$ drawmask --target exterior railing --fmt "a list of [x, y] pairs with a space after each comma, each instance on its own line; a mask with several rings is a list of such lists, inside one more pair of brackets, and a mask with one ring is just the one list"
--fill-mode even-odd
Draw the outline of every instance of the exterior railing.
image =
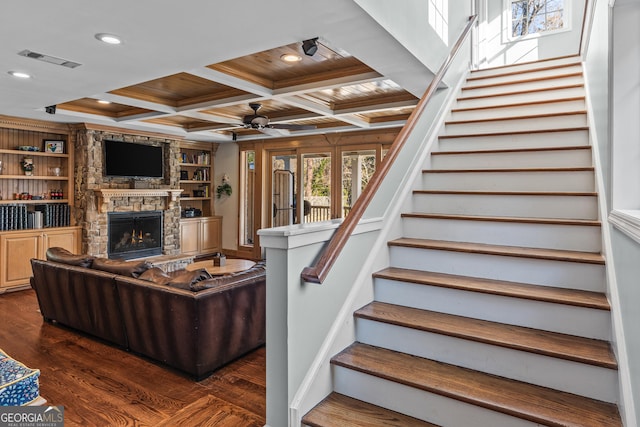
[[354, 204], [349, 214], [341, 224], [324, 249], [315, 265], [305, 268], [301, 274], [302, 279], [307, 282], [321, 284], [324, 280], [346, 244], [390, 169], [416, 124], [420, 116], [435, 93], [445, 74], [465, 41], [469, 35], [477, 19], [477, 15], [472, 15], [469, 19], [460, 36], [431, 82], [405, 125], [396, 138], [380, 167], [374, 174], [366, 187]]

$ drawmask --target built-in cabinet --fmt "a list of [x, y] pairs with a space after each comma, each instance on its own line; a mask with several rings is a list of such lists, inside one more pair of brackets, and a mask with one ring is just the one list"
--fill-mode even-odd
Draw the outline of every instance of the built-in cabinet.
[[47, 249], [54, 247], [62, 247], [73, 253], [80, 253], [81, 247], [81, 230], [79, 226], [42, 229], [37, 229], [1, 232], [0, 237], [0, 293], [10, 289], [28, 286], [32, 271], [30, 262], [31, 258], [45, 259]]
[[181, 243], [181, 253], [188, 255], [201, 255], [221, 252], [222, 217], [213, 216], [207, 217], [184, 219], [180, 221]]
[[209, 143], [182, 141], [180, 145], [180, 157], [179, 161], [180, 171], [180, 186], [183, 190], [180, 199], [182, 218], [180, 223], [181, 245], [181, 253], [189, 255], [204, 255], [221, 251], [221, 236], [222, 218], [214, 215], [214, 206], [213, 201], [216, 193], [213, 181], [213, 158], [217, 145]]
[[[0, 292], [28, 285], [31, 274], [30, 258], [44, 258], [47, 248], [59, 245], [76, 253], [80, 251], [81, 228], [74, 226], [72, 210], [74, 189], [74, 167], [72, 133], [69, 126], [64, 124], [0, 116]], [[35, 210], [42, 216], [43, 222], [35, 221]]]

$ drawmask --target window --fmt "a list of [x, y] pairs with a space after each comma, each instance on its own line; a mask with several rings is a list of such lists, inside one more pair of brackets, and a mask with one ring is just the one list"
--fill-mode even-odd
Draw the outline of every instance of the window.
[[331, 176], [331, 153], [304, 153], [302, 156], [303, 171], [302, 183], [303, 223], [326, 221], [332, 219]]
[[343, 151], [342, 154], [342, 217], [346, 217], [355, 202], [365, 188], [376, 169], [376, 150], [359, 150], [357, 151]]
[[241, 191], [240, 204], [240, 245], [247, 246], [252, 246], [254, 242], [254, 234], [255, 230], [254, 221], [255, 207], [254, 203], [255, 197], [255, 150], [241, 151], [240, 178], [241, 179], [240, 186]]
[[533, 34], [564, 29], [568, 28], [568, 13], [567, 8], [569, 0], [510, 0], [511, 34], [512, 37], [521, 37]]

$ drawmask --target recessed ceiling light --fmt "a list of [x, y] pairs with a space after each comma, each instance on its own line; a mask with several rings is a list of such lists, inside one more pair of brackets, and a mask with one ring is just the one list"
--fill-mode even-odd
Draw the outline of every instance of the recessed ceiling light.
[[302, 60], [301, 56], [294, 54], [284, 54], [280, 57], [283, 61], [288, 62], [298, 62]]
[[99, 100], [96, 102], [103, 104], [111, 104], [111, 102], [106, 100]]
[[9, 71], [8, 73], [16, 78], [27, 79], [31, 78], [31, 75], [27, 73], [16, 71]]
[[120, 37], [112, 34], [103, 33], [99, 33], [95, 35], [95, 38], [103, 42], [108, 44], [117, 45], [122, 43], [122, 41]]

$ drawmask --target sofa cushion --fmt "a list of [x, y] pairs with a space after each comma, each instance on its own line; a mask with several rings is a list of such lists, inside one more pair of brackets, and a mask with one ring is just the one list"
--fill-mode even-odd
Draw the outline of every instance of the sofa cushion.
[[172, 276], [168, 274], [159, 267], [154, 267], [147, 270], [139, 275], [138, 279], [150, 281], [154, 283], [163, 285], [168, 283], [172, 278]]
[[192, 271], [184, 270], [178, 271], [173, 273], [170, 281], [166, 283], [167, 285], [187, 290], [195, 290], [194, 288], [198, 282], [204, 281], [212, 278], [211, 274], [206, 271], [206, 269], [200, 269]]
[[46, 250], [46, 259], [49, 261], [55, 262], [82, 267], [91, 267], [94, 257], [89, 255], [76, 255], [65, 249], [60, 247], [53, 247]]
[[115, 259], [110, 259], [97, 257], [93, 261], [92, 268], [103, 271], [124, 276], [138, 278], [140, 274], [141, 274], [153, 267], [148, 261], [130, 261]]

